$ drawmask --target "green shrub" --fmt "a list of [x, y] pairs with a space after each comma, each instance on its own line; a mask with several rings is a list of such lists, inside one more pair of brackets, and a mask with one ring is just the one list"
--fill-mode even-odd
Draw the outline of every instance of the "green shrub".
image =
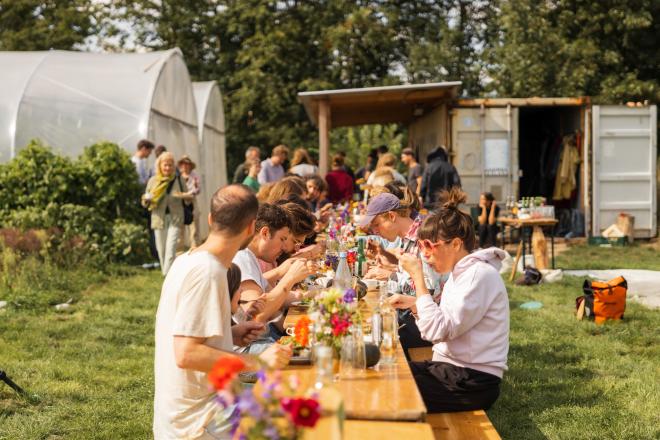
[[50, 203], [76, 203], [79, 199], [79, 187], [80, 181], [77, 168], [71, 159], [56, 155], [48, 148], [37, 141], [32, 141], [26, 148], [21, 150], [16, 158], [5, 164], [0, 165], [0, 211], [6, 211], [31, 207], [44, 207]]
[[115, 144], [105, 142], [86, 147], [76, 164], [84, 188], [83, 193], [87, 200], [84, 204], [93, 207], [106, 218], [113, 219], [121, 218], [128, 221], [140, 222], [142, 210], [138, 202], [142, 191], [134, 165], [131, 161], [129, 155]]
[[[142, 219], [142, 209], [138, 203], [141, 191], [136, 172], [128, 154], [116, 145], [109, 143], [99, 143], [85, 148], [83, 154], [75, 161], [53, 154], [51, 150], [34, 140], [9, 163], [0, 165], [0, 228], [15, 228], [22, 231], [35, 230], [47, 231], [39, 256], [44, 260], [66, 268], [81, 264], [101, 265], [110, 262], [140, 262], [145, 258], [148, 247], [147, 236]], [[8, 244], [9, 248], [16, 252], [16, 245]]]

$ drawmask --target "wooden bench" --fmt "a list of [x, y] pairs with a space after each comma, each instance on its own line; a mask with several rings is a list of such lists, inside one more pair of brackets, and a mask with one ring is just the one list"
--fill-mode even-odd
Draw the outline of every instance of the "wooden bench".
[[[461, 412], [428, 414], [426, 418], [426, 422], [431, 425], [436, 440], [461, 440], [465, 439], [474, 440], [498, 440], [501, 438], [483, 410]], [[430, 360], [432, 357], [432, 351], [431, 347], [422, 347], [408, 349], [409, 356], [412, 361], [419, 361]]]
[[432, 428], [434, 436], [436, 440], [462, 440], [466, 439], [475, 440], [500, 440], [501, 438], [483, 410], [471, 411], [451, 413], [445, 413], [427, 414], [426, 423], [430, 424]]

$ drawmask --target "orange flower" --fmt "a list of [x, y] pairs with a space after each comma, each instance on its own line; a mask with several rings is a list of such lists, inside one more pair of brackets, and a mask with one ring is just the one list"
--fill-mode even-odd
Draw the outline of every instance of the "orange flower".
[[220, 357], [216, 362], [209, 373], [208, 376], [209, 381], [213, 386], [218, 391], [226, 388], [229, 383], [231, 383], [238, 373], [244, 369], [246, 365], [244, 361], [239, 357], [231, 355]]
[[294, 329], [295, 340], [299, 345], [303, 347], [307, 347], [309, 343], [309, 327], [311, 320], [304, 314], [297, 322]]

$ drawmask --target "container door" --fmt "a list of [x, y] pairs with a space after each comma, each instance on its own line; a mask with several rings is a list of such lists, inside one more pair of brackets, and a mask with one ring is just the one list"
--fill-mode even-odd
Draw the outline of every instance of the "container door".
[[454, 108], [452, 112], [452, 149], [453, 163], [459, 173], [463, 189], [468, 195], [468, 203], [477, 205], [480, 193], [485, 191], [492, 192], [498, 202], [502, 202], [509, 196], [517, 196], [518, 184], [518, 108], [510, 107]]
[[657, 208], [656, 204], [657, 110], [656, 106], [633, 108], [621, 106], [593, 106], [593, 218], [592, 235], [601, 235], [602, 231], [615, 222], [619, 212], [625, 212], [635, 217], [635, 237], [653, 237], [656, 233]]

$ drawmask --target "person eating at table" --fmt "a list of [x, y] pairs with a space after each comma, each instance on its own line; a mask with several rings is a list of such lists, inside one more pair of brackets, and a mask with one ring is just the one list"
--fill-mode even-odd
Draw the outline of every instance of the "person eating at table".
[[458, 205], [465, 202], [467, 196], [459, 189], [455, 188], [441, 195], [444, 202], [439, 209], [424, 220], [417, 233], [418, 242], [423, 256], [437, 272], [450, 274], [439, 302], [434, 301], [424, 282], [424, 273], [420, 259], [413, 255], [400, 255], [400, 264], [410, 275], [416, 287], [416, 297], [396, 294], [388, 300], [396, 309], [410, 309], [416, 319], [422, 338], [434, 343], [432, 360], [409, 363], [412, 372], [428, 411], [432, 413], [486, 409], [492, 406], [499, 396], [501, 380], [506, 369], [509, 344], [509, 303], [507, 291], [498, 270], [506, 252], [494, 247], [475, 251], [475, 232], [471, 216], [459, 210]]
[[[163, 283], [155, 324], [155, 352], [154, 367], [155, 385], [153, 431], [155, 440], [183, 439], [231, 439], [230, 411], [219, 410], [215, 401], [216, 395], [209, 387], [207, 374], [218, 360], [235, 356], [232, 351], [234, 345], [242, 345], [254, 339], [254, 330], [263, 330], [263, 324], [248, 322], [232, 326], [227, 273], [235, 254], [249, 244], [254, 232], [258, 203], [252, 191], [241, 185], [229, 185], [219, 190], [213, 195], [209, 217], [209, 236], [202, 245], [179, 256], [174, 262]], [[258, 357], [272, 368], [284, 368], [291, 357], [291, 348], [274, 345]], [[255, 359], [246, 355], [243, 360], [253, 369], [260, 368]]]
[[[414, 195], [410, 192], [406, 192], [407, 197], [402, 200], [390, 193], [382, 193], [372, 198], [367, 207], [367, 212], [360, 222], [361, 228], [369, 227], [372, 233], [392, 242], [399, 238], [400, 242], [399, 246], [390, 252], [383, 249], [378, 250], [380, 257], [380, 264], [369, 269], [364, 278], [381, 278], [385, 276], [395, 284], [397, 291], [415, 297], [415, 285], [409, 276], [398, 264], [398, 259], [401, 254], [408, 253], [419, 258], [419, 250], [417, 244], [417, 232], [422, 220], [420, 214], [411, 219], [411, 208], [415, 203]], [[399, 311], [399, 336], [402, 347], [407, 356], [410, 348], [430, 346], [430, 343], [422, 338], [411, 313], [407, 310]], [[434, 293], [439, 294], [441, 288], [440, 283], [442, 277], [426, 264], [424, 270], [424, 284], [429, 283], [434, 288]]]
[[262, 311], [256, 316], [254, 320], [268, 325], [268, 331], [260, 340], [253, 343], [247, 348], [249, 353], [259, 353], [277, 340], [284, 332], [275, 324], [281, 316], [281, 310], [285, 303], [293, 286], [307, 277], [311, 272], [306, 261], [300, 259], [292, 260], [268, 272], [266, 277], [259, 264], [258, 258], [272, 264], [286, 249], [290, 232], [290, 219], [285, 210], [276, 205], [264, 203], [259, 206], [256, 218], [254, 237], [246, 248], [237, 253], [232, 261], [241, 269], [241, 300], [249, 302], [259, 300], [265, 293], [265, 303]]

